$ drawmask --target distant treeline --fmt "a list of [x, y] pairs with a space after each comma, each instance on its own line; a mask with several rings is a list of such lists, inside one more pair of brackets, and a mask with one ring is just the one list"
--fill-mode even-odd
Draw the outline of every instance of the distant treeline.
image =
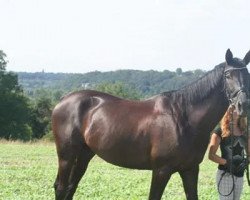
[[111, 84], [119, 82], [127, 85], [140, 93], [142, 97], [146, 97], [170, 90], [175, 90], [180, 88], [194, 81], [199, 78], [205, 74], [205, 70], [195, 69], [197, 70], [183, 72], [181, 68], [177, 68], [175, 72], [170, 71], [166, 70], [161, 72], [152, 70], [148, 71], [132, 70], [121, 70], [106, 72], [102, 72], [96, 71], [83, 74], [65, 73], [49, 73], [41, 72], [33, 73], [21, 72], [17, 73], [18, 75], [19, 84], [20, 84], [29, 96], [32, 96], [37, 89], [46, 89], [54, 91], [60, 91], [64, 93], [77, 90], [86, 89], [92, 89], [101, 84], [106, 83], [111, 83]]

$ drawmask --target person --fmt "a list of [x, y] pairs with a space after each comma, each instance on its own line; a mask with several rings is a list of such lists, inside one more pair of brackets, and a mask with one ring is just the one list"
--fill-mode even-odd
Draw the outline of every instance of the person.
[[[227, 110], [222, 119], [219, 126], [214, 130], [211, 136], [209, 147], [208, 158], [212, 161], [218, 164], [218, 168], [216, 176], [216, 182], [220, 200], [239, 200], [242, 192], [243, 186], [243, 178], [244, 172], [249, 162], [250, 158], [245, 155], [250, 155], [250, 142], [249, 137], [247, 137], [247, 118], [239, 116], [236, 112], [234, 107], [230, 106]], [[219, 146], [221, 151], [221, 157], [218, 153], [218, 150]], [[247, 154], [246, 149], [248, 152]]]

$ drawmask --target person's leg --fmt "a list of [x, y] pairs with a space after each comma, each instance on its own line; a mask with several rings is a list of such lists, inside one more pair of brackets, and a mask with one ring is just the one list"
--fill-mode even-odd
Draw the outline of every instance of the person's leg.
[[217, 172], [216, 179], [217, 188], [219, 195], [219, 199], [222, 200], [234, 200], [233, 196], [234, 184], [234, 177], [228, 173], [226, 173], [222, 170], [218, 170]]
[[243, 186], [243, 177], [235, 177], [235, 183], [234, 196], [234, 200], [240, 200], [240, 197], [242, 192]]

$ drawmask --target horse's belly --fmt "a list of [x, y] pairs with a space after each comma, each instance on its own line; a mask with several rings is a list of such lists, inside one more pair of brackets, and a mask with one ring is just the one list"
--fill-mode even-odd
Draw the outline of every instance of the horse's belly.
[[115, 165], [123, 167], [138, 169], [151, 169], [150, 156], [150, 145], [145, 138], [132, 139], [128, 135], [125, 139], [124, 137], [118, 138], [111, 134], [111, 135], [107, 136], [91, 137], [86, 137], [88, 138], [86, 142], [87, 144], [94, 153], [106, 161]]
[[130, 155], [128, 158], [128, 154], [124, 153], [124, 152], [119, 154], [121, 155], [110, 153], [108, 153], [106, 154], [102, 152], [98, 152], [97, 155], [107, 162], [118, 166], [123, 167], [134, 169], [151, 169], [151, 165], [150, 161], [146, 158], [146, 156], [141, 156]]

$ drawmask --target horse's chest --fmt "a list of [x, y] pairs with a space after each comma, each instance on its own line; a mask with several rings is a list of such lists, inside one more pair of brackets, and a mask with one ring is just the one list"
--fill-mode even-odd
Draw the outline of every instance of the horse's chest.
[[184, 163], [193, 163], [193, 164], [197, 163], [197, 164], [201, 162], [203, 159], [204, 155], [206, 151], [209, 140], [209, 137], [203, 136], [202, 138], [200, 133], [190, 133], [186, 132], [188, 133], [184, 135], [179, 139], [178, 152], [179, 156], [182, 158]]

